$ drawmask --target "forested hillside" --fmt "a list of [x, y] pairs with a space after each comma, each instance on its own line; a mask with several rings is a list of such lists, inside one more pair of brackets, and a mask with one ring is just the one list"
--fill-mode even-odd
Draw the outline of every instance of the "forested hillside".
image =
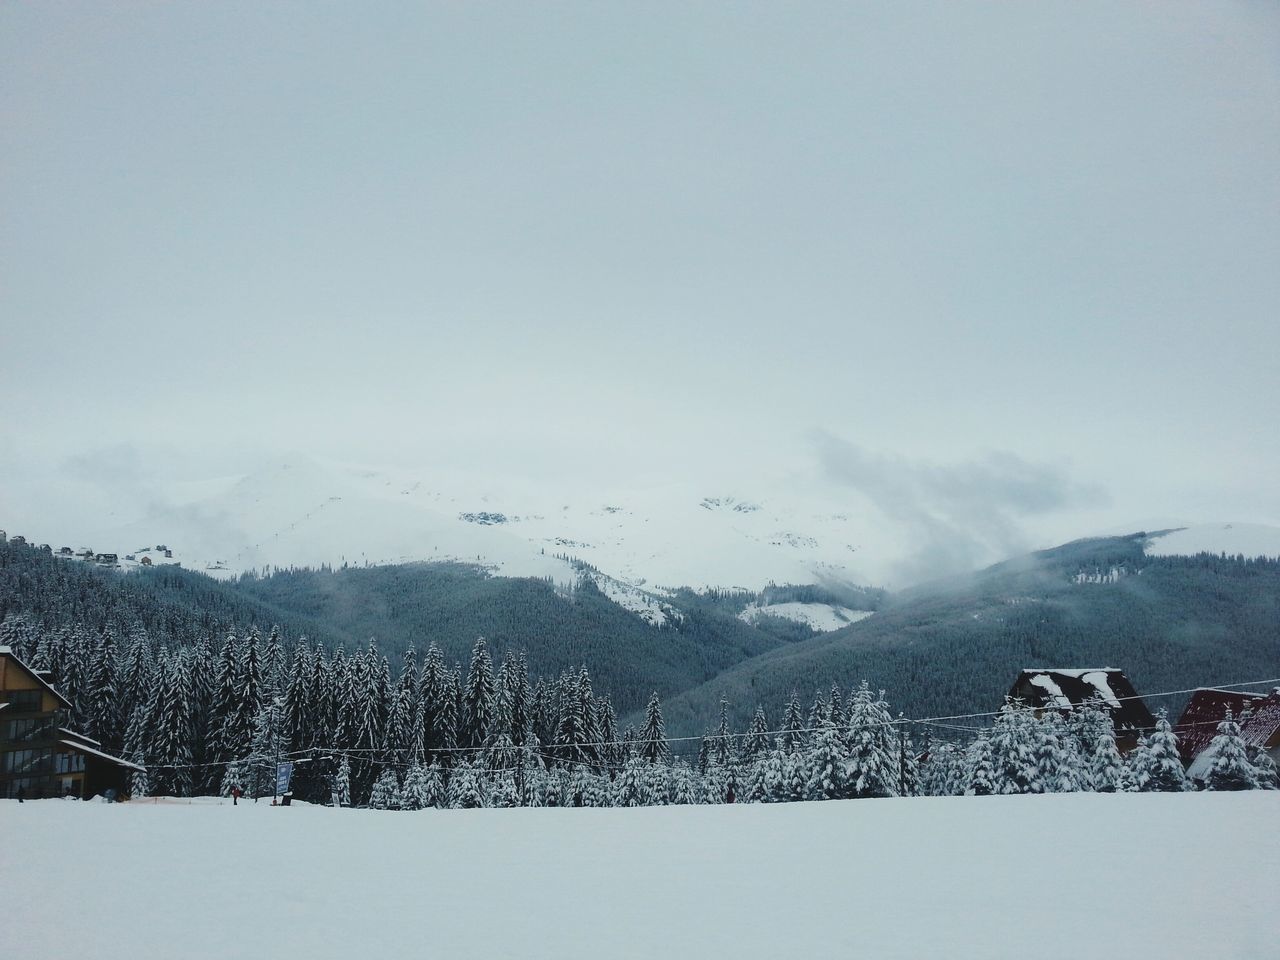
[[681, 616], [658, 628], [607, 599], [588, 579], [568, 594], [536, 579], [493, 577], [480, 568], [455, 564], [416, 564], [381, 567], [287, 571], [223, 581], [175, 567], [142, 568], [125, 574], [76, 561], [55, 558], [28, 545], [0, 544], [0, 620], [21, 615], [33, 626], [54, 629], [78, 624], [98, 633], [109, 627], [119, 638], [131, 635], [139, 625], [161, 646], [183, 647], [202, 639], [219, 640], [229, 632], [275, 626], [286, 645], [304, 636], [330, 647], [356, 648], [374, 637], [394, 662], [410, 647], [421, 651], [434, 642], [450, 661], [465, 660], [476, 638], [483, 636], [499, 651], [522, 651], [534, 672], [552, 675], [585, 664], [601, 689], [612, 695], [620, 712], [638, 709], [654, 689], [670, 695], [713, 678], [729, 666], [786, 642], [811, 636], [814, 631], [792, 622], [763, 618], [758, 625], [744, 624], [734, 614], [757, 595], [742, 594], [730, 599], [687, 592], [680, 601]]
[[668, 724], [675, 731], [704, 731], [718, 714], [720, 697], [729, 699], [735, 722], [742, 723], [757, 702], [780, 707], [796, 689], [803, 699], [834, 684], [843, 689], [865, 676], [910, 717], [997, 709], [1019, 669], [1036, 666], [1113, 666], [1125, 669], [1140, 693], [1280, 676], [1280, 562], [1204, 555], [1193, 557], [1150, 557], [1143, 554], [1144, 534], [1125, 537], [1082, 540], [999, 564], [971, 576], [930, 584], [889, 597], [876, 615], [842, 630], [769, 651], [666, 703]]

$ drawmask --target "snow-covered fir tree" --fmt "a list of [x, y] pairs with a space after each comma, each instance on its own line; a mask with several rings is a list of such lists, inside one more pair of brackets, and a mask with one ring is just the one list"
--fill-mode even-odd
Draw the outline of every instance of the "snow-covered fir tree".
[[1257, 771], [1248, 758], [1239, 725], [1228, 710], [1226, 717], [1218, 724], [1216, 735], [1208, 748], [1212, 761], [1204, 780], [1205, 789], [1215, 791], [1233, 791], [1255, 789], [1259, 787]]
[[375, 781], [370, 798], [370, 807], [377, 810], [401, 810], [402, 800], [400, 786], [395, 770], [389, 766], [384, 768]]

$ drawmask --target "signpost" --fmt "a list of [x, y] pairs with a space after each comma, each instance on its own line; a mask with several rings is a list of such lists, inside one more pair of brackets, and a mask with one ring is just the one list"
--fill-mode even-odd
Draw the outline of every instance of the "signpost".
[[281, 762], [276, 764], [276, 792], [277, 796], [288, 793], [293, 767], [293, 762]]

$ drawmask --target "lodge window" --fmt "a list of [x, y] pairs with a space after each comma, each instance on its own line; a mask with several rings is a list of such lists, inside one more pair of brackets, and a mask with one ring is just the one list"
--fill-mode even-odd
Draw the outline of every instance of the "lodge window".
[[60, 753], [56, 755], [55, 768], [55, 773], [62, 774], [84, 771], [84, 755], [77, 752], [70, 753]]
[[29, 742], [43, 738], [53, 732], [54, 722], [50, 720], [41, 718], [23, 718], [0, 723], [0, 740], [19, 742]]
[[52, 751], [48, 748], [11, 751], [0, 754], [0, 772], [18, 774], [27, 774], [47, 771], [51, 768], [53, 760]]
[[41, 712], [42, 702], [42, 692], [38, 690], [13, 690], [4, 692], [3, 696], [9, 704], [8, 711], [12, 713], [36, 713]]

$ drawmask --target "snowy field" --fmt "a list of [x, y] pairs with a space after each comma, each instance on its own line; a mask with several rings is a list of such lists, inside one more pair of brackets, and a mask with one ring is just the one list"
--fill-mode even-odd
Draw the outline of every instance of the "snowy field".
[[854, 801], [752, 806], [384, 812], [192, 800], [117, 804], [0, 801], [0, 870], [10, 911], [9, 944], [21, 930], [41, 956], [143, 960], [244, 957], [639, 958], [898, 958], [1275, 957], [1280, 938], [1274, 893], [1280, 870], [1280, 793], [1073, 795]]

